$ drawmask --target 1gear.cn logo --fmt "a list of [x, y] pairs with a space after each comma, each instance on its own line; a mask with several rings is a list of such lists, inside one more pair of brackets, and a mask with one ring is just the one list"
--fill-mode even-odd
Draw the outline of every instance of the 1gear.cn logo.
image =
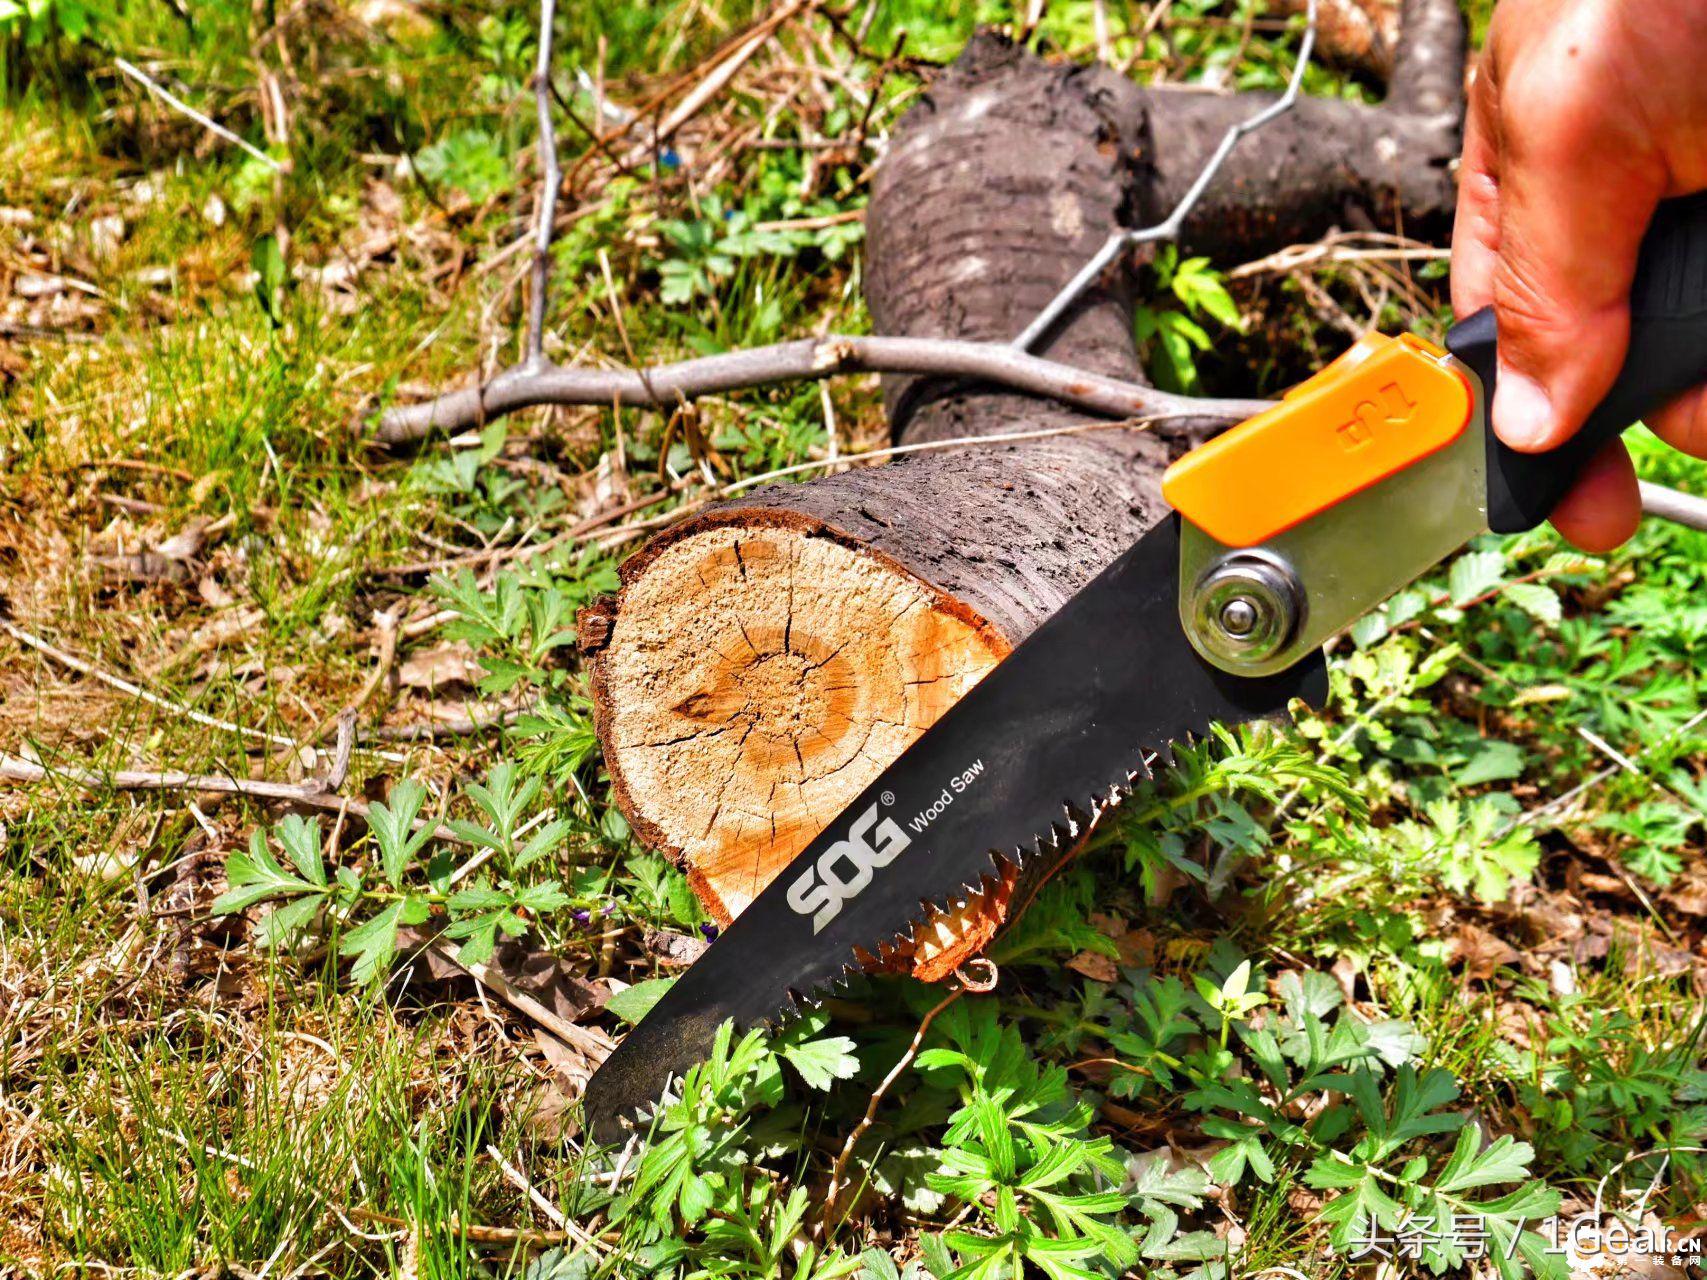
[[811, 866], [789, 886], [786, 897], [789, 906], [800, 915], [813, 915], [813, 933], [818, 933], [836, 918], [845, 902], [859, 895], [871, 882], [874, 870], [888, 865], [911, 844], [911, 839], [891, 817], [879, 818], [879, 806], [874, 802], [852, 823], [847, 837], [830, 845]]

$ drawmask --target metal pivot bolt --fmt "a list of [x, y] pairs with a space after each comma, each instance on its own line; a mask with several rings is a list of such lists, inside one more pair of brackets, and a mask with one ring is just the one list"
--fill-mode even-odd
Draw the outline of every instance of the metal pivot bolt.
[[1294, 635], [1302, 612], [1302, 592], [1292, 572], [1283, 561], [1269, 553], [1243, 551], [1230, 553], [1217, 560], [1199, 579], [1194, 592], [1194, 641], [1210, 659], [1233, 667], [1260, 663], [1278, 652]]

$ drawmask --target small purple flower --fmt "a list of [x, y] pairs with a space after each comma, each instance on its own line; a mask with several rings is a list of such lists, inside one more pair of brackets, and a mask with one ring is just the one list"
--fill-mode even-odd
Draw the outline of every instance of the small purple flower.
[[585, 926], [589, 924], [591, 920], [591, 912], [585, 909], [576, 909], [571, 912], [571, 916], [578, 925]]
[[702, 935], [708, 942], [716, 939], [719, 933], [718, 926], [710, 922], [704, 922], [699, 925], [699, 930]]
[[605, 905], [602, 910], [601, 915], [608, 918], [614, 915], [616, 910], [614, 903]]

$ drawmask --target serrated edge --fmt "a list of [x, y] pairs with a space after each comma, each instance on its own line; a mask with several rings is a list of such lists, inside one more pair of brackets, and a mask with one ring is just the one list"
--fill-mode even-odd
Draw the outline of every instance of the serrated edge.
[[[1084, 807], [1068, 799], [1059, 802], [1061, 817], [1025, 843], [986, 851], [990, 869], [980, 874], [976, 885], [964, 881], [933, 898], [920, 898], [918, 914], [909, 916], [903, 928], [871, 946], [855, 945], [831, 977], [811, 984], [804, 990], [791, 986], [784, 987], [784, 1002], [768, 1014], [736, 1028], [741, 1033], [762, 1024], [774, 1035], [780, 1021], [804, 1015], [818, 1008], [853, 979], [867, 974], [859, 953], [881, 958], [882, 951], [915, 941], [917, 929], [933, 915], [951, 909], [950, 904], [982, 894], [1000, 879], [1002, 864], [1012, 864], [1017, 871], [1048, 850], [1069, 846], [1082, 835], [1088, 833], [1108, 811], [1132, 796], [1139, 783], [1156, 779], [1156, 768], [1175, 743], [1191, 743], [1200, 736], [1197, 730], [1186, 730], [1156, 747], [1144, 750], [1136, 767], [1122, 771], [1120, 777], [1094, 790]], [[619, 1118], [639, 1133], [639, 1125], [650, 1121], [683, 1081], [683, 1073], [675, 1072], [667, 1080], [659, 1097], [641, 1104]]]

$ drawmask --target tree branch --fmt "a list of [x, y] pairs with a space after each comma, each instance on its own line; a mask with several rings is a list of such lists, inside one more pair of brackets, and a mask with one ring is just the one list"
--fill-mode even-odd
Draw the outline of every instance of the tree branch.
[[555, 0], [540, 0], [539, 50], [534, 82], [538, 136], [537, 148], [542, 172], [532, 261], [526, 351], [523, 368], [536, 371], [544, 366], [543, 342], [556, 206], [562, 182], [554, 127], [551, 116], [551, 73], [554, 27]]
[[1169, 417], [1186, 434], [1238, 422], [1268, 407], [1265, 401], [1180, 396], [1033, 356], [1006, 344], [927, 338], [831, 335], [821, 339], [805, 339], [638, 369], [598, 369], [549, 365], [507, 370], [480, 385], [446, 393], [423, 403], [388, 409], [377, 420], [374, 436], [381, 444], [396, 445], [419, 440], [437, 431], [458, 432], [519, 409], [543, 405], [674, 407], [680, 400], [787, 381], [820, 379], [841, 373], [868, 372], [966, 377], [1059, 401], [1085, 411], [1110, 417]]
[[1117, 229], [1013, 341], [1021, 350], [1031, 350], [1119, 254], [1137, 245], [1160, 240], [1174, 240], [1239, 141], [1294, 108], [1316, 42], [1317, 0], [1306, 0], [1306, 25], [1295, 64], [1282, 95], [1227, 128], [1193, 181], [1164, 219], [1147, 227]]

